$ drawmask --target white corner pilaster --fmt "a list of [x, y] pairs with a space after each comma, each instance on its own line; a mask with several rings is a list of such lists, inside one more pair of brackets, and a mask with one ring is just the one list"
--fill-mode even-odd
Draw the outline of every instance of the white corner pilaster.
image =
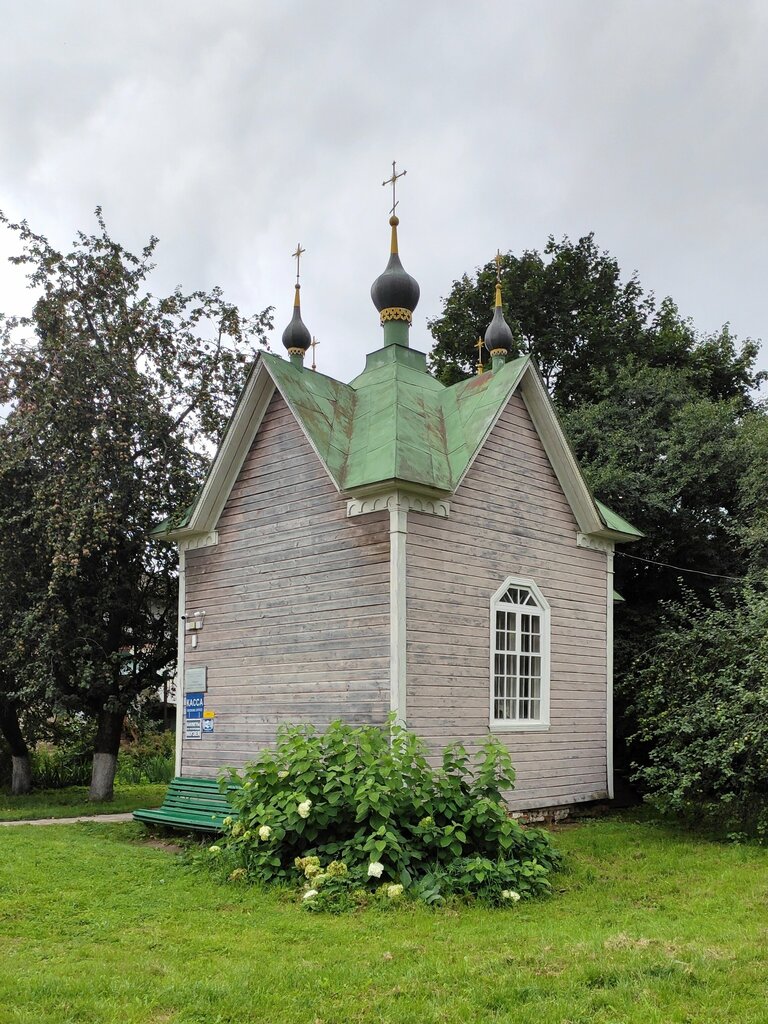
[[406, 600], [407, 577], [406, 571], [407, 522], [409, 510], [439, 517], [449, 517], [451, 504], [444, 498], [421, 494], [397, 488], [391, 488], [353, 497], [347, 501], [347, 517], [356, 517], [385, 510], [389, 511], [390, 555], [390, 708], [399, 724], [406, 725], [406, 685], [407, 677], [406, 654], [406, 631], [407, 627]]
[[406, 609], [406, 553], [408, 505], [399, 501], [397, 495], [392, 495], [389, 502], [390, 539], [390, 705], [399, 725], [406, 725], [406, 630], [407, 626]]
[[614, 554], [613, 545], [607, 553], [607, 605], [606, 609], [607, 621], [606, 666], [607, 676], [606, 705], [606, 741], [607, 787], [609, 799], [614, 799], [614, 734], [613, 692], [614, 652]]
[[576, 540], [579, 547], [605, 554], [607, 560], [606, 583], [606, 756], [607, 790], [610, 800], [614, 795], [614, 714], [613, 710], [614, 632], [614, 541], [578, 532]]
[[185, 560], [186, 549], [184, 544], [179, 544], [178, 582], [177, 666], [175, 685], [176, 711], [175, 764], [175, 776], [181, 776], [183, 734], [184, 728], [184, 665], [185, 643], [185, 623], [184, 619], [186, 598], [185, 593]]

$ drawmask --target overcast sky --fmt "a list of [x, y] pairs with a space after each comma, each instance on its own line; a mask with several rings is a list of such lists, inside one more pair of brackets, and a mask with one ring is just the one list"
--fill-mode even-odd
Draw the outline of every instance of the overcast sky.
[[[768, 306], [768, 61], [768, 4], [762, 0], [526, 0], [391, 0], [379, 3], [296, 0], [89, 0], [0, 0], [0, 206], [62, 245], [94, 225], [92, 209], [101, 203], [113, 236], [138, 249], [151, 233], [160, 236], [155, 290], [220, 286], [245, 312], [276, 306], [275, 349], [290, 313], [296, 241], [307, 249], [302, 265], [303, 320], [319, 340], [319, 369], [348, 381], [382, 337], [368, 288], [387, 261], [389, 190], [380, 187], [394, 160], [408, 172], [399, 190], [400, 246], [404, 266], [422, 285], [410, 344], [428, 350], [427, 318], [437, 314], [454, 278], [490, 260], [496, 251], [543, 247], [549, 234], [577, 237], [593, 229], [598, 243], [660, 297], [669, 293], [701, 332], [715, 331], [727, 320], [738, 337], [765, 337]], [[18, 271], [0, 261], [0, 312], [26, 312], [30, 304]], [[9, 237], [0, 236], [0, 257], [12, 251]]]

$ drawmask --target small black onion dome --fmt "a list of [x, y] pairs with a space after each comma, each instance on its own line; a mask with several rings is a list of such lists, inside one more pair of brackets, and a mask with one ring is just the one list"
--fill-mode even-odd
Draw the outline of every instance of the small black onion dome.
[[282, 334], [282, 343], [288, 350], [297, 349], [306, 352], [311, 343], [311, 336], [309, 331], [302, 321], [299, 297], [300, 285], [296, 283], [293, 316], [289, 324]]
[[404, 270], [398, 254], [397, 235], [397, 227], [399, 220], [396, 216], [392, 216], [389, 221], [392, 228], [392, 240], [390, 258], [385, 270], [374, 282], [371, 288], [371, 298], [379, 313], [386, 309], [400, 309], [413, 312], [418, 304], [420, 293], [420, 288], [416, 280]]
[[496, 303], [492, 320], [485, 333], [484, 340], [486, 349], [490, 352], [502, 350], [508, 354], [512, 350], [514, 342], [514, 334], [504, 318], [501, 300], [501, 288], [497, 283], [496, 290]]

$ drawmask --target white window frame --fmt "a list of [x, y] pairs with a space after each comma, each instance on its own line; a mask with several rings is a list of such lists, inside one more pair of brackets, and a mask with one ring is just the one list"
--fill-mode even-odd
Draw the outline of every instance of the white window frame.
[[[489, 722], [490, 730], [494, 732], [514, 732], [545, 731], [550, 729], [550, 651], [551, 611], [549, 603], [533, 579], [511, 575], [506, 578], [504, 582], [493, 595], [490, 602], [490, 630], [489, 637], [490, 659], [490, 693]], [[501, 599], [509, 588], [514, 586], [527, 588], [532, 593], [537, 603], [541, 621], [541, 641], [540, 718], [535, 720], [525, 719], [498, 719], [494, 718], [495, 682], [496, 628], [496, 609], [507, 610], [511, 609], [509, 603], [502, 603]]]

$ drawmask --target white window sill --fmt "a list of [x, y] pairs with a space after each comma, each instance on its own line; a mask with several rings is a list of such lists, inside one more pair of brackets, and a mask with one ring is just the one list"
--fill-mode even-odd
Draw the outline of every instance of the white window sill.
[[490, 732], [536, 732], [549, 731], [550, 727], [550, 722], [508, 721], [498, 721], [494, 720], [490, 722]]

